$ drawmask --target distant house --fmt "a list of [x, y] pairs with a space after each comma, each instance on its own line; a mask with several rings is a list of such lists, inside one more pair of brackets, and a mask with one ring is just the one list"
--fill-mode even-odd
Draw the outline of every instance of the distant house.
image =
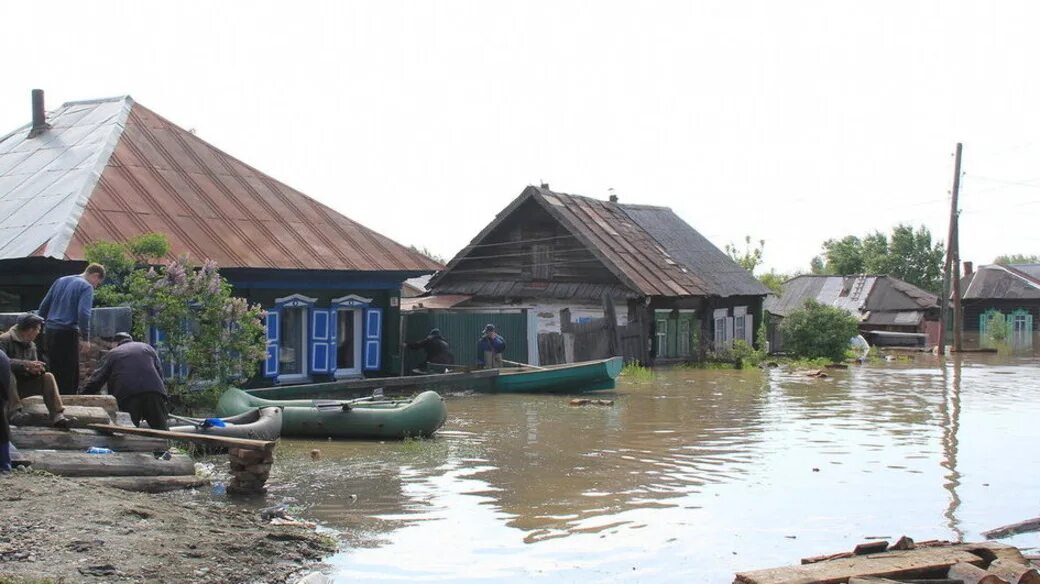
[[[668, 208], [620, 203], [555, 192], [546, 185], [527, 187], [428, 283], [432, 296], [468, 297], [465, 302], [453, 301], [453, 309], [521, 309], [527, 312], [528, 359], [544, 364], [606, 355], [607, 346], [591, 351], [588, 347], [605, 337], [595, 323], [614, 310], [625, 357], [630, 360], [688, 360], [711, 350], [729, 348], [735, 338], [753, 342], [760, 321], [762, 301], [769, 290]], [[586, 332], [588, 343], [569, 335]], [[562, 349], [550, 346], [562, 337]]]
[[782, 340], [779, 329], [780, 324], [791, 312], [800, 308], [809, 300], [843, 309], [858, 318], [860, 332], [873, 345], [933, 346], [938, 343], [939, 327], [939, 304], [937, 296], [892, 276], [854, 275], [843, 276], [801, 275], [784, 282], [783, 293], [779, 296], [770, 296], [765, 303], [765, 310], [769, 319], [769, 335], [771, 350], [782, 351]]
[[54, 278], [83, 270], [85, 245], [98, 240], [124, 241], [141, 233], [160, 232], [170, 240], [173, 255], [189, 254], [195, 261], [214, 259], [233, 286], [234, 293], [267, 308], [268, 354], [262, 373], [269, 384], [394, 372], [399, 354], [399, 295], [404, 280], [434, 272], [439, 265], [236, 159], [126, 96], [68, 103], [45, 114], [42, 97], [34, 94], [33, 122], [0, 138], [0, 311], [35, 310]]
[[965, 274], [962, 278], [962, 302], [964, 330], [971, 333], [978, 333], [980, 338], [986, 336], [989, 323], [994, 315], [1001, 314], [1005, 317], [1008, 336], [1016, 345], [1031, 347], [1040, 323], [1040, 264], [984, 265], [973, 271], [970, 262], [965, 262]]

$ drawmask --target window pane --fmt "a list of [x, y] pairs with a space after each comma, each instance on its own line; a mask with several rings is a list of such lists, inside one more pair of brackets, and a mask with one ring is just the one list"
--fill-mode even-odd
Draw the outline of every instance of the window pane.
[[352, 369], [356, 368], [355, 357], [355, 332], [356, 326], [355, 321], [356, 311], [352, 310], [339, 310], [337, 321], [338, 326], [337, 335], [337, 367], [340, 369]]
[[305, 358], [303, 340], [303, 333], [306, 315], [306, 308], [286, 308], [281, 311], [279, 360], [280, 374], [284, 375], [299, 374], [304, 373], [303, 364]]

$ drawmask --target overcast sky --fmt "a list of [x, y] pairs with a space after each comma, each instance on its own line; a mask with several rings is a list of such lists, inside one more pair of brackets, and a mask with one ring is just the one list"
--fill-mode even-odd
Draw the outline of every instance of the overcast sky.
[[945, 240], [955, 142], [964, 142], [961, 257], [985, 264], [1001, 253], [1040, 253], [1040, 35], [1038, 2], [564, 2], [135, 2], [34, 2], [1, 5], [0, 134], [30, 121], [30, 89], [43, 88], [50, 108], [67, 101], [126, 94], [211, 143], [379, 232], [450, 258], [527, 185], [547, 181], [554, 190], [606, 199], [612, 187], [623, 202], [669, 206], [721, 248], [748, 235], [766, 241], [765, 266], [782, 271], [804, 270], [824, 239], [889, 229], [899, 222], [922, 223]]

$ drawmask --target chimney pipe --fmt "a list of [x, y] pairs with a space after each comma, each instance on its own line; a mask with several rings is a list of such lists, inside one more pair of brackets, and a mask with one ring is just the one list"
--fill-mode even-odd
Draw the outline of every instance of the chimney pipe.
[[549, 190], [551, 188], [550, 187], [549, 183], [545, 182], [543, 182], [540, 184], [540, 188], [545, 190]]
[[969, 261], [964, 261], [963, 266], [964, 276], [968, 276], [972, 275], [973, 271], [973, 262]]
[[618, 202], [618, 198], [615, 192], [615, 188], [608, 188], [609, 196], [609, 201], [612, 203], [616, 203]]
[[51, 127], [47, 122], [44, 101], [44, 91], [41, 89], [32, 89], [32, 126], [27, 138], [34, 138]]

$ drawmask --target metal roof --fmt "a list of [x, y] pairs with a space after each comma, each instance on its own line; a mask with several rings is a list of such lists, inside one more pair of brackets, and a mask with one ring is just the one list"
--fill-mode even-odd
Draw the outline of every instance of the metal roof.
[[[839, 307], [854, 315], [861, 316], [868, 313], [879, 318], [896, 319], [895, 315], [882, 318], [881, 313], [907, 313], [901, 318], [912, 319], [911, 313], [938, 307], [938, 297], [899, 279], [889, 276], [859, 275], [839, 276], [817, 275], [801, 275], [784, 282], [783, 295], [768, 297], [765, 303], [765, 311], [785, 317], [792, 311], [800, 309], [809, 298], [825, 305]], [[893, 322], [889, 324], [910, 324], [901, 322]]]
[[[680, 218], [669, 208], [622, 204], [552, 191], [544, 187], [529, 186], [487, 226], [431, 281], [430, 288], [438, 293], [452, 292], [488, 296], [521, 296], [533, 293], [541, 297], [580, 297], [599, 298], [604, 292], [616, 297], [655, 296], [704, 296], [767, 295], [768, 289]], [[533, 292], [525, 282], [484, 281], [479, 278], [444, 278], [499, 225], [528, 200], [534, 200], [614, 274], [623, 285], [549, 283], [546, 287]]]
[[35, 255], [80, 261], [85, 245], [98, 240], [122, 241], [144, 232], [158, 232], [167, 235], [174, 255], [186, 253], [197, 260], [214, 259], [221, 267], [363, 271], [433, 272], [439, 264], [363, 226], [227, 154], [125, 96], [107, 99], [67, 103], [47, 115], [51, 128], [35, 138], [27, 138], [27, 125], [0, 139], [0, 260]]
[[1034, 277], [1029, 273], [1036, 264], [1026, 264], [1022, 265], [991, 265], [981, 266], [972, 274], [962, 281], [963, 300], [990, 299], [1005, 299], [1010, 300], [1033, 299], [1040, 299], [1040, 279]]

